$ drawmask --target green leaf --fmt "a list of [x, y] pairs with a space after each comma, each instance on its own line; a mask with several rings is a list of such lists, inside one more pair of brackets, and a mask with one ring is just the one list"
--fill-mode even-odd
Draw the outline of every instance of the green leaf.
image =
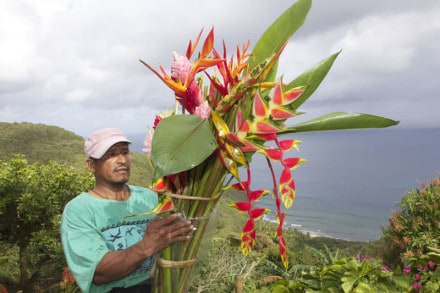
[[209, 121], [193, 115], [173, 115], [160, 121], [153, 135], [151, 159], [154, 166], [153, 181], [164, 176], [177, 173], [188, 170], [202, 163], [218, 146], [212, 130], [210, 126]]
[[303, 73], [292, 81], [286, 86], [286, 89], [290, 89], [295, 87], [304, 86], [306, 87], [305, 91], [299, 98], [289, 105], [290, 110], [295, 110], [307, 100], [315, 91], [321, 83], [326, 76], [340, 52], [338, 52], [323, 60], [310, 69]]
[[340, 112], [336, 112], [327, 114], [311, 120], [288, 127], [282, 134], [289, 133], [293, 133], [317, 131], [342, 130], [347, 129], [370, 128], [383, 128], [396, 125], [400, 122], [394, 120], [378, 116], [368, 114]]
[[259, 64], [273, 56], [277, 52], [278, 52], [291, 36], [301, 27], [305, 20], [312, 3], [311, 0], [299, 0], [274, 21], [270, 27], [266, 29], [266, 30], [257, 42], [252, 51], [252, 56], [249, 60], [249, 68], [252, 69]]

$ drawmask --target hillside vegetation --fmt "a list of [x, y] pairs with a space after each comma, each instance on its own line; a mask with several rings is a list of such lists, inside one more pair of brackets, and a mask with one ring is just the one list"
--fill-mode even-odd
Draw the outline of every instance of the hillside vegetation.
[[[22, 154], [31, 163], [38, 162], [44, 164], [53, 161], [68, 166], [72, 166], [80, 170], [86, 169], [84, 153], [84, 138], [72, 132], [56, 126], [50, 126], [42, 124], [35, 124], [26, 122], [18, 123], [10, 123], [0, 122], [0, 160], [8, 161], [16, 154]], [[147, 161], [142, 154], [136, 153], [132, 153], [132, 167], [130, 183], [145, 186], [150, 183], [151, 173]]]

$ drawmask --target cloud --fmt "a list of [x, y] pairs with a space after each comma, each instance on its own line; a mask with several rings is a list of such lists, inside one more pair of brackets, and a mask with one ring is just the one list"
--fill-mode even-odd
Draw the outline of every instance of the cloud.
[[[57, 125], [84, 135], [100, 127], [115, 126], [130, 132], [142, 132], [153, 120], [154, 114], [172, 107], [173, 97], [169, 90], [147, 69], [137, 59], [142, 59], [154, 67], [161, 65], [168, 69], [174, 50], [184, 54], [189, 39], [194, 39], [202, 28], [207, 32], [211, 27], [215, 28], [217, 48], [224, 39], [231, 53], [236, 45], [242, 44], [249, 39], [252, 46], [272, 21], [292, 4], [285, 1], [238, 1], [208, 2], [199, 0], [186, 3], [175, 1], [156, 2], [136, 0], [123, 2], [110, 0], [106, 1], [67, 0], [36, 2], [28, 0], [6, 0], [1, 3], [0, 50], [0, 121], [26, 121]], [[439, 43], [435, 41], [440, 31], [439, 15], [440, 5], [434, 0], [427, 1], [422, 5], [409, 1], [390, 2], [361, 0], [356, 2], [347, 0], [335, 2], [315, 0], [306, 22], [286, 48], [280, 63], [280, 70], [286, 78], [292, 78], [324, 58], [342, 49], [330, 73], [316, 93], [304, 106], [309, 118], [331, 111], [342, 110], [374, 113], [405, 121], [409, 127], [436, 126], [440, 123], [434, 109], [439, 108], [438, 93], [434, 76], [440, 70]]]

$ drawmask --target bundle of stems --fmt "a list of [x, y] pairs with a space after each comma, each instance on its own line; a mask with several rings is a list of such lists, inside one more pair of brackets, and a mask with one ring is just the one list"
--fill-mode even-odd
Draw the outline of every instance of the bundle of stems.
[[199, 248], [202, 241], [212, 213], [221, 195], [227, 175], [227, 171], [223, 166], [215, 154], [213, 154], [201, 164], [188, 171], [188, 182], [182, 196], [179, 195], [167, 194], [173, 198], [175, 210], [183, 214], [187, 220], [191, 220], [196, 228], [191, 239], [187, 241], [176, 243], [164, 249], [158, 258], [155, 273], [155, 281], [154, 292], [159, 293], [188, 292], [191, 280], [191, 272], [196, 261]]

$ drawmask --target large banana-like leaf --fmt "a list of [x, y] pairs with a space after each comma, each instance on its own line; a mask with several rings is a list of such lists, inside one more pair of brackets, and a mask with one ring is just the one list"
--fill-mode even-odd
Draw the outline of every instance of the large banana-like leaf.
[[281, 134], [292, 133], [335, 130], [367, 128], [383, 128], [396, 125], [400, 122], [395, 120], [368, 114], [340, 112], [334, 112], [291, 126], [284, 130], [283, 130]]
[[153, 179], [155, 180], [166, 175], [175, 174], [192, 168], [203, 162], [218, 146], [212, 130], [210, 126], [209, 121], [193, 115], [173, 115], [160, 121], [155, 131], [152, 141], [152, 150], [151, 157], [154, 167]]
[[279, 51], [292, 35], [302, 26], [311, 7], [311, 0], [299, 0], [274, 21], [270, 27], [262, 35], [253, 48], [252, 55], [249, 60], [249, 69], [251, 70], [260, 63], [270, 58]]
[[307, 100], [313, 93], [318, 87], [329, 71], [338, 55], [339, 55], [339, 52], [328, 57], [317, 64], [310, 69], [300, 75], [292, 81], [286, 86], [286, 89], [289, 89], [300, 86], [305, 86], [306, 88], [302, 95], [289, 106], [290, 110], [295, 110]]

